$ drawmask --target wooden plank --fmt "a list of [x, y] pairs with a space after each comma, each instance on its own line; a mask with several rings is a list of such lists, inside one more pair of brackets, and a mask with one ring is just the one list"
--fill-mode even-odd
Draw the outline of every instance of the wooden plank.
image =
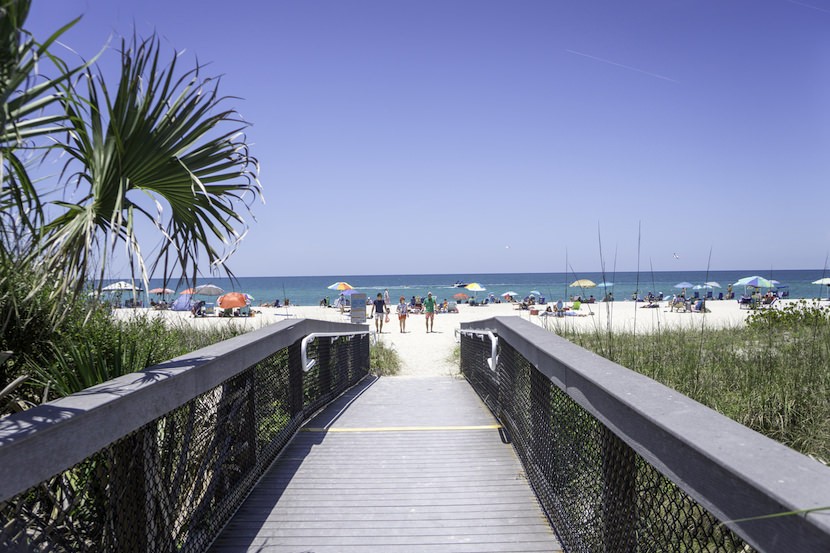
[[465, 381], [447, 377], [415, 379], [381, 378], [367, 388], [346, 395], [312, 419], [307, 426], [318, 430], [300, 432], [260, 483], [213, 546], [212, 552], [263, 551], [414, 552], [447, 551], [467, 552], [562, 551], [529, 486], [512, 447], [504, 442], [492, 416]]

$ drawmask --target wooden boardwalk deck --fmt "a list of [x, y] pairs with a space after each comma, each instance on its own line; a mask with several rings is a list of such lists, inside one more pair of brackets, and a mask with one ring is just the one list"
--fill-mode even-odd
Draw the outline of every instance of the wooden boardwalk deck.
[[503, 442], [496, 422], [465, 380], [450, 378], [400, 378], [367, 379], [310, 421], [271, 468], [212, 547], [214, 553], [241, 552], [385, 552], [511, 552], [562, 551], [525, 478], [524, 471], [511, 446]]

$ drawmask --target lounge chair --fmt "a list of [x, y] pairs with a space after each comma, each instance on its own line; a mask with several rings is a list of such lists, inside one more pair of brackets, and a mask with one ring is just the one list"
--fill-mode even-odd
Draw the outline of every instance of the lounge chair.
[[706, 311], [705, 305], [705, 301], [701, 299], [698, 299], [691, 307], [691, 312], [696, 313], [705, 313]]
[[690, 302], [686, 301], [682, 296], [676, 296], [671, 302], [671, 311], [681, 312], [685, 312], [689, 311], [691, 307]]
[[778, 301], [778, 297], [773, 297], [770, 302], [763, 301], [759, 303], [758, 307], [761, 309], [775, 309], [775, 305]]

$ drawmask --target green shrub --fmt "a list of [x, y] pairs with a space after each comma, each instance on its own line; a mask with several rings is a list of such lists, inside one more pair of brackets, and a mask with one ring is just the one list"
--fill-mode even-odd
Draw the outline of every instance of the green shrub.
[[397, 351], [381, 342], [370, 345], [370, 372], [378, 376], [393, 376], [399, 373], [401, 366], [401, 361]]

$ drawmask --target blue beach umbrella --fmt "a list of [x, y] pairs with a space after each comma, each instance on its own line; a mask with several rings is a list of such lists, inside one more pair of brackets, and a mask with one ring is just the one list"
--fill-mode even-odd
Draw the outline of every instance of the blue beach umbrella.
[[769, 280], [765, 278], [760, 276], [754, 275], [755, 276], [745, 277], [739, 280], [733, 285], [738, 286], [749, 286], [757, 288], [773, 288], [774, 284]]
[[674, 288], [682, 289], [682, 293], [684, 297], [687, 288], [691, 288], [695, 285], [689, 282], [684, 281], [674, 285]]

